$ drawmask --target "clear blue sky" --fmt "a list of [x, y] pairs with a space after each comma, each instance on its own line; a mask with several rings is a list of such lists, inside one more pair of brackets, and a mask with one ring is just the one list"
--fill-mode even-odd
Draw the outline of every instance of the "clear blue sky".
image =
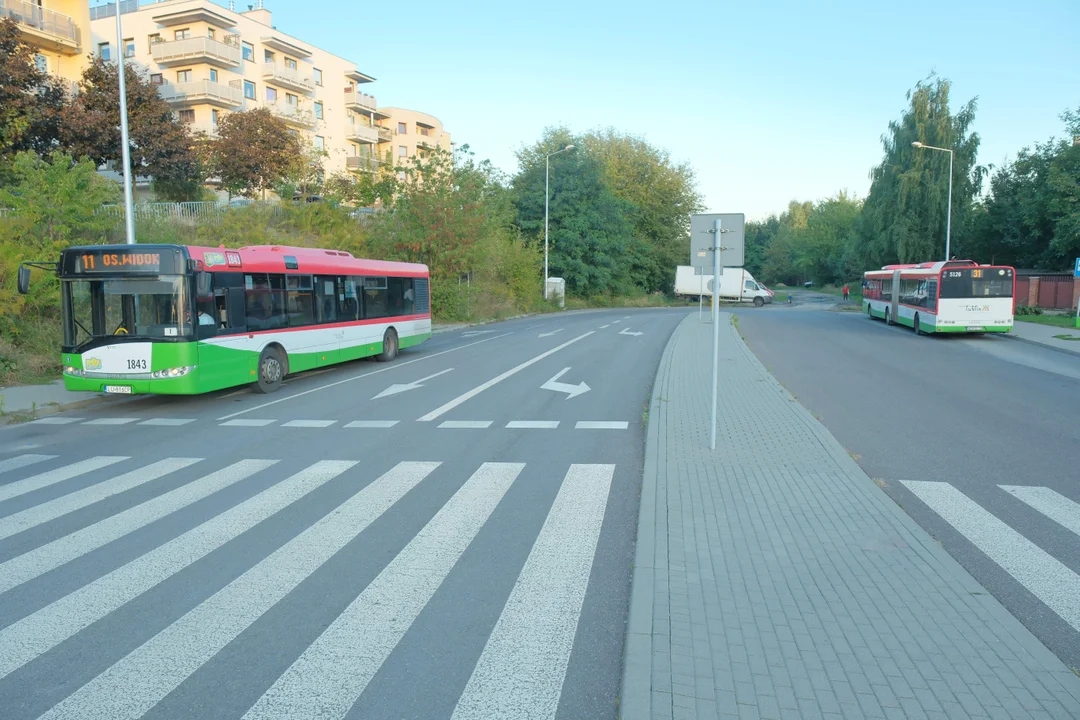
[[911, 0], [901, 3], [852, 0], [715, 0], [708, 2], [483, 1], [358, 3], [354, 0], [266, 0], [277, 28], [357, 62], [358, 69], [378, 78], [368, 89], [381, 104], [419, 109], [439, 117], [456, 140], [508, 172], [516, 170], [515, 149], [537, 139], [545, 126], [564, 125], [577, 132], [608, 125], [639, 136], [692, 164], [709, 210], [758, 217], [782, 210], [791, 199], [817, 200], [845, 189], [862, 197], [869, 190], [868, 170], [882, 159], [880, 137], [905, 107], [905, 92], [932, 71], [953, 81], [953, 108], [977, 95], [976, 130], [983, 139], [979, 162], [999, 164], [1025, 145], [1063, 134], [1060, 112], [1080, 106], [1080, 0]]

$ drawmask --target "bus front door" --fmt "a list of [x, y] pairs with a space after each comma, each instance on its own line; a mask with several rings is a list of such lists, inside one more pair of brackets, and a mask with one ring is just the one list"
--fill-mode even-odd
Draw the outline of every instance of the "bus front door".
[[891, 304], [891, 310], [888, 319], [889, 324], [897, 323], [899, 305], [900, 285], [901, 271], [894, 271], [892, 279]]

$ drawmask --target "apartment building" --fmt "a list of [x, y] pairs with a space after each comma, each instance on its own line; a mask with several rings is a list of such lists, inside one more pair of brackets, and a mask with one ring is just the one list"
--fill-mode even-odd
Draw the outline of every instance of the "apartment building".
[[378, 157], [384, 161], [389, 152], [395, 164], [404, 164], [410, 157], [421, 156], [437, 147], [452, 151], [453, 145], [450, 134], [444, 130], [442, 122], [431, 115], [417, 111], [393, 107], [380, 108], [379, 131], [381, 140], [377, 147]]
[[35, 49], [35, 62], [38, 68], [73, 83], [79, 80], [87, 64], [87, 54], [90, 50], [91, 38], [90, 14], [86, 0], [0, 0], [0, 17], [14, 20], [20, 32], [21, 39]]
[[361, 90], [376, 79], [358, 70], [356, 64], [282, 32], [273, 27], [271, 12], [258, 0], [241, 12], [208, 0], [165, 0], [158, 2], [131, 0], [121, 4], [123, 48], [117, 48], [114, 4], [90, 8], [93, 53], [110, 60], [118, 52], [148, 75], [179, 117], [194, 130], [213, 135], [221, 118], [227, 113], [261, 107], [266, 107], [309, 143], [327, 154], [322, 165], [326, 176], [343, 171], [365, 173], [377, 170], [376, 147], [386, 133], [376, 126], [389, 117], [378, 109], [375, 97]]

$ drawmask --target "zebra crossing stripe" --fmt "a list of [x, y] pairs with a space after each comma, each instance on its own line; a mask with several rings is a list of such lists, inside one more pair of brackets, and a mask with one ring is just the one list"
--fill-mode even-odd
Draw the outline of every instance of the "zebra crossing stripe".
[[57, 456], [49, 455], [26, 454], [6, 459], [0, 462], [0, 473], [18, 469], [47, 460], [53, 459]]
[[456, 563], [524, 467], [518, 463], [484, 463], [414, 538], [281, 676], [244, 716], [245, 720], [306, 717], [341, 718], [347, 713]]
[[1006, 486], [1002, 485], [1001, 488], [1077, 535], [1080, 535], [1080, 505], [1068, 498], [1047, 487], [1015, 486]]
[[40, 524], [47, 522], [111, 496], [128, 490], [199, 462], [199, 458], [168, 458], [67, 495], [0, 519], [0, 540]]
[[6, 500], [65, 481], [128, 459], [126, 456], [97, 456], [19, 481], [5, 485], [0, 486], [0, 501]]
[[439, 466], [437, 462], [404, 462], [399, 464], [201, 604], [115, 664], [42, 716], [42, 720], [116, 720], [140, 717], [290, 592]]
[[900, 481], [911, 491], [973, 544], [1075, 629], [1080, 631], [1080, 576], [973, 501], [948, 483], [921, 481]]
[[244, 460], [169, 492], [21, 555], [0, 564], [0, 593], [26, 582], [208, 496], [275, 464], [277, 460]]
[[0, 679], [168, 578], [357, 464], [352, 461], [320, 461], [102, 577], [86, 585], [0, 631]]
[[615, 465], [571, 465], [535, 543], [453, 714], [453, 720], [518, 717], [539, 719], [555, 717], [600, 534]]

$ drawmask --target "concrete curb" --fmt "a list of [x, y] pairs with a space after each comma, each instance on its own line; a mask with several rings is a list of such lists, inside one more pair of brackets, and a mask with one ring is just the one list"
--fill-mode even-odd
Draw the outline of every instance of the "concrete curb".
[[639, 514], [623, 662], [623, 671], [619, 707], [619, 720], [649, 720], [651, 716], [652, 654], [652, 622], [654, 606], [655, 540], [657, 504], [658, 500], [659, 440], [662, 425], [660, 405], [663, 385], [670, 370], [671, 360], [681, 327], [681, 322], [674, 330], [665, 347], [652, 387], [647, 428], [643, 478], [639, 504]]
[[[146, 398], [144, 395], [129, 397], [113, 397], [102, 395], [101, 396], [62, 404], [46, 405], [37, 408], [35, 412], [27, 411], [13, 411], [4, 416], [0, 417], [0, 427], [17, 426], [40, 418], [58, 414], [69, 411], [82, 409], [109, 402], [119, 404], [140, 398]], [[33, 417], [29, 417], [32, 413]]]

